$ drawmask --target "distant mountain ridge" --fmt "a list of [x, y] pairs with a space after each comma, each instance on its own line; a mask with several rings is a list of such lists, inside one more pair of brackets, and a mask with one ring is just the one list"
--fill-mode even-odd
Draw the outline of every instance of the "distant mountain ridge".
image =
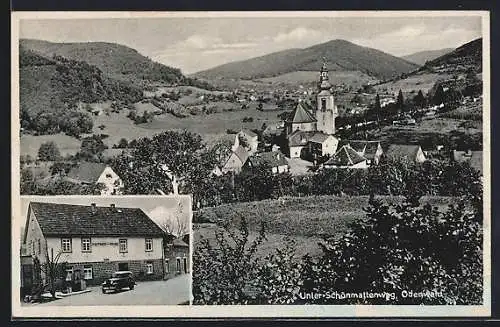
[[444, 49], [421, 51], [404, 56], [400, 57], [410, 62], [423, 66], [426, 62], [437, 58], [450, 52], [454, 50], [454, 48], [444, 48]]
[[233, 62], [195, 73], [194, 76], [206, 79], [247, 79], [271, 77], [296, 71], [318, 71], [323, 63], [323, 57], [327, 60], [329, 70], [358, 71], [382, 79], [389, 78], [413, 71], [419, 67], [418, 65], [375, 49], [360, 46], [345, 40], [339, 39], [301, 49], [290, 49], [246, 60]]

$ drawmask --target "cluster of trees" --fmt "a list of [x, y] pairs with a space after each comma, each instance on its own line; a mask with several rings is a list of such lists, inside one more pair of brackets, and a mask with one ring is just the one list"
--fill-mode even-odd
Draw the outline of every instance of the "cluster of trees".
[[285, 196], [338, 195], [368, 195], [372, 194], [383, 195], [421, 196], [425, 195], [458, 196], [468, 193], [481, 186], [477, 183], [480, 174], [467, 163], [457, 163], [446, 160], [432, 160], [419, 165], [406, 161], [386, 161], [377, 166], [372, 166], [368, 170], [356, 169], [324, 169], [313, 175], [297, 176], [292, 176], [288, 173], [278, 174], [272, 174], [270, 169], [263, 167], [245, 170], [241, 173], [235, 176], [228, 174], [218, 177], [214, 176], [208, 189], [202, 192], [201, 206], [212, 206], [224, 203], [257, 201]]
[[[400, 204], [386, 204], [372, 196], [365, 218], [353, 222], [346, 233], [338, 235], [326, 235], [320, 245], [323, 253], [313, 259], [309, 254], [299, 258], [295, 253], [295, 244], [288, 242], [265, 257], [259, 254], [259, 248], [265, 239], [265, 227], [261, 226], [259, 234], [252, 242], [249, 237], [248, 225], [245, 218], [241, 219], [239, 229], [234, 229], [228, 224], [215, 231], [215, 243], [203, 238], [197, 245], [193, 254], [193, 289], [194, 303], [205, 305], [236, 304], [378, 304], [477, 305], [483, 303], [482, 226], [482, 189], [478, 189], [444, 211], [439, 211], [428, 204], [421, 205], [415, 198]], [[416, 293], [433, 292], [434, 296], [405, 297], [403, 292], [409, 290]], [[379, 293], [385, 290], [386, 296], [362, 296], [367, 293]], [[323, 294], [323, 297], [307, 298], [305, 294]], [[348, 297], [342, 297], [342, 293], [356, 294]]]
[[142, 116], [136, 114], [135, 110], [130, 110], [128, 115], [126, 116], [130, 119], [136, 124], [138, 124], [147, 123], [152, 121], [154, 116], [154, 113], [148, 111], [144, 111]]
[[31, 113], [21, 106], [20, 118], [21, 126], [25, 131], [32, 131], [40, 135], [51, 134], [56, 134], [62, 132], [74, 137], [78, 137], [83, 133], [91, 133], [93, 126], [93, 121], [89, 114], [70, 109], [59, 111], [47, 111], [35, 113]]

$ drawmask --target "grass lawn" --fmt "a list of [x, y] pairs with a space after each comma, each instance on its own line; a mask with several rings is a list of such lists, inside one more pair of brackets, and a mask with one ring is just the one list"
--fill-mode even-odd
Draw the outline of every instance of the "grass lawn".
[[68, 154], [73, 155], [80, 150], [81, 141], [77, 139], [64, 134], [56, 134], [52, 135], [43, 135], [39, 136], [27, 135], [22, 135], [20, 139], [20, 155], [29, 155], [33, 158], [37, 157], [39, 148], [41, 144], [50, 141], [54, 141], [57, 145], [59, 149], [62, 156], [64, 156]]
[[[239, 219], [239, 215], [244, 215], [247, 219], [252, 239], [256, 236], [262, 221], [265, 223], [268, 240], [262, 245], [261, 254], [266, 254], [277, 248], [284, 246], [285, 237], [289, 237], [297, 242], [297, 250], [301, 253], [320, 254], [320, 249], [317, 244], [321, 239], [322, 235], [340, 235], [347, 231], [351, 222], [366, 216], [363, 208], [368, 206], [369, 196], [346, 197], [328, 196], [313, 196], [309, 197], [286, 197], [281, 199], [223, 205], [211, 208], [206, 208], [201, 211], [201, 217], [211, 223], [193, 223], [193, 228], [195, 244], [202, 238], [207, 238], [215, 241], [215, 230], [222, 221], [229, 220], [233, 226], [237, 226]], [[420, 203], [429, 203], [443, 211], [455, 199], [448, 197], [423, 197]], [[398, 203], [402, 201], [403, 197], [384, 196], [380, 198], [387, 203]]]

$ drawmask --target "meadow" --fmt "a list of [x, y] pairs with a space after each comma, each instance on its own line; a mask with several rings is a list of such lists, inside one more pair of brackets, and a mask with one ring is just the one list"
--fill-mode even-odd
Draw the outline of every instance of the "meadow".
[[452, 76], [447, 74], [427, 73], [418, 73], [408, 77], [404, 79], [399, 79], [395, 81], [391, 81], [375, 86], [377, 93], [384, 94], [397, 94], [401, 88], [403, 93], [409, 93], [415, 90], [415, 91], [422, 90], [424, 94], [430, 90], [438, 80], [447, 80]]
[[[179, 118], [169, 114], [154, 115], [152, 122], [137, 125], [125, 115], [130, 111], [125, 109], [118, 113], [112, 112], [93, 117], [94, 125], [93, 134], [105, 134], [109, 136], [102, 141], [110, 148], [124, 138], [128, 140], [149, 137], [167, 130], [181, 130], [185, 129], [202, 135], [205, 142], [212, 144], [218, 139], [226, 135], [226, 129], [237, 131], [242, 128], [253, 129], [260, 129], [263, 123], [269, 124], [276, 123], [280, 121], [277, 115], [284, 111], [260, 111], [253, 109], [226, 111], [209, 114], [190, 115], [184, 118]], [[63, 134], [38, 136], [28, 135], [21, 135], [21, 155], [28, 154], [35, 158], [41, 144], [48, 141], [54, 141], [58, 146], [62, 155], [73, 154], [79, 151], [81, 142], [77, 139]], [[135, 104], [139, 112], [154, 109], [152, 104]], [[110, 105], [102, 103], [97, 107], [94, 103], [92, 107], [105, 109]], [[244, 117], [253, 117], [253, 122], [241, 122]]]
[[[193, 222], [194, 242], [195, 246], [202, 239], [207, 239], [211, 242], [215, 242], [215, 231], [228, 221], [232, 227], [237, 227], [241, 216], [246, 217], [249, 227], [251, 240], [257, 235], [262, 221], [264, 222], [267, 239], [259, 250], [261, 255], [266, 255], [274, 249], [282, 247], [285, 243], [286, 238], [293, 239], [297, 245], [298, 254], [302, 255], [308, 253], [315, 256], [321, 253], [318, 244], [324, 235], [331, 235], [340, 236], [349, 229], [349, 224], [355, 220], [364, 218], [366, 214], [363, 208], [368, 207], [369, 196], [340, 197], [327, 195], [328, 196], [286, 197], [275, 200], [266, 200], [254, 202], [227, 204], [216, 207], [202, 209], [196, 213]], [[426, 196], [421, 199], [421, 204], [428, 203], [442, 211], [446, 209], [455, 199], [450, 197]], [[379, 199], [386, 203], [401, 203], [404, 199], [399, 196], [380, 196]]]

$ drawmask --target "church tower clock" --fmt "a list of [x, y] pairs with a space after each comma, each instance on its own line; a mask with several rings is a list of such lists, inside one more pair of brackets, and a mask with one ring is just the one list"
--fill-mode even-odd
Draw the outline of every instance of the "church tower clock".
[[317, 106], [315, 115], [317, 122], [317, 130], [329, 135], [335, 134], [335, 120], [338, 115], [337, 107], [334, 102], [334, 98], [331, 89], [331, 85], [329, 81], [328, 70], [326, 66], [326, 62], [325, 57], [324, 59], [322, 67], [320, 72], [319, 91], [317, 95]]

